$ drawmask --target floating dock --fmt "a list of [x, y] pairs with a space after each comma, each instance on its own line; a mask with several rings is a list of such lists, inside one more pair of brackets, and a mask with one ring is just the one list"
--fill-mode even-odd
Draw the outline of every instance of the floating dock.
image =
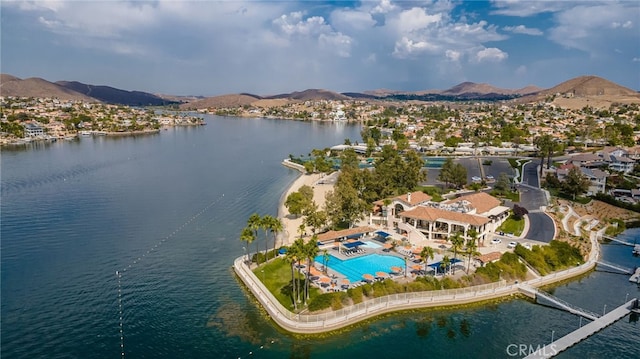
[[635, 270], [635, 272], [629, 279], [630, 282], [636, 283], [640, 284], [640, 267], [637, 267]]

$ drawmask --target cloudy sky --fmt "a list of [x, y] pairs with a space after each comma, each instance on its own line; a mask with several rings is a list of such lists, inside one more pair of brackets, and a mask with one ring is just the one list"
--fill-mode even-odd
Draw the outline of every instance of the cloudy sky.
[[183, 95], [214, 95], [243, 92], [265, 95], [315, 88], [321, 88], [344, 92], [384, 88], [400, 90], [446, 89], [464, 81], [483, 82], [505, 88], [520, 88], [530, 84], [548, 88], [579, 75], [596, 75], [640, 91], [640, 2], [636, 1], [446, 1], [401, 1], [387, 0], [343, 1], [244, 1], [240, 0], [226, 1], [13, 1], [1, 0], [1, 71], [23, 78], [39, 76], [50, 81], [71, 80], [132, 90]]

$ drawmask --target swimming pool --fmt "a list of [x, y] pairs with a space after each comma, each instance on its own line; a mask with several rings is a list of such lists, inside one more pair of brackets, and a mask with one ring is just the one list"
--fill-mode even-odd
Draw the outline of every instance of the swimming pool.
[[[364, 274], [370, 274], [374, 276], [376, 272], [381, 271], [381, 272], [390, 273], [392, 266], [397, 266], [403, 268], [405, 264], [403, 259], [394, 256], [375, 254], [371, 254], [345, 260], [342, 260], [332, 255], [331, 254], [327, 265], [330, 268], [342, 274], [352, 282], [357, 282], [362, 280]], [[321, 255], [315, 258], [316, 263], [323, 264], [323, 256]]]

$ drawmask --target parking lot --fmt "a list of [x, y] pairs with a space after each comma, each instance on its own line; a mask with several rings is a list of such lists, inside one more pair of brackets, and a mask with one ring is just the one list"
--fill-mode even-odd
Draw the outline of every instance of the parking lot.
[[[514, 177], [515, 172], [506, 158], [490, 157], [482, 157], [478, 158], [474, 157], [459, 157], [454, 159], [454, 163], [461, 163], [467, 170], [467, 183], [470, 184], [474, 182], [474, 177], [482, 179], [482, 172], [484, 172], [484, 176], [493, 176], [494, 180], [488, 180], [487, 183], [490, 186], [498, 179], [501, 173], [506, 173], [510, 178]], [[438, 179], [440, 172], [440, 168], [428, 168], [427, 181], [421, 184], [434, 186], [437, 185], [444, 185]], [[491, 165], [482, 165], [486, 160], [491, 160]], [[480, 166], [482, 166], [482, 170], [481, 172]]]

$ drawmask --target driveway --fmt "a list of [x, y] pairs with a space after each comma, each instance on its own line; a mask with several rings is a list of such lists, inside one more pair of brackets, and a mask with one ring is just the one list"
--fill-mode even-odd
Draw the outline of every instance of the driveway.
[[519, 205], [530, 211], [528, 216], [530, 223], [529, 229], [525, 237], [529, 239], [548, 243], [555, 237], [555, 227], [552, 219], [543, 212], [540, 211], [540, 207], [548, 205], [546, 195], [544, 191], [539, 189], [539, 185], [537, 169], [539, 161], [534, 160], [524, 166], [522, 184], [518, 186], [520, 194], [520, 201]]

